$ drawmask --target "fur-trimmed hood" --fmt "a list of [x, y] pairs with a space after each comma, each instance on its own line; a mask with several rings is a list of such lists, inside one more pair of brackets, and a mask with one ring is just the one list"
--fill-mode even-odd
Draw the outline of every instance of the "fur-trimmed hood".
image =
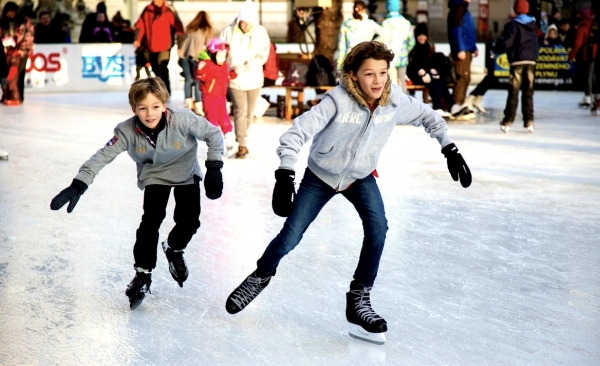
[[[359, 104], [364, 106], [369, 107], [369, 106], [364, 95], [357, 82], [353, 81], [349, 73], [343, 72], [340, 80], [340, 84]], [[384, 87], [383, 93], [378, 102], [378, 105], [382, 106], [386, 106], [390, 100], [391, 90], [391, 80], [388, 76], [388, 79]]]

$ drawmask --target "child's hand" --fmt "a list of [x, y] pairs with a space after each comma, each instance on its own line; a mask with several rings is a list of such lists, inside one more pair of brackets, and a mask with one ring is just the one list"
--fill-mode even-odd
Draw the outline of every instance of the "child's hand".
[[70, 213], [72, 212], [82, 194], [88, 189], [88, 185], [80, 180], [74, 179], [70, 186], [63, 190], [56, 196], [53, 199], [50, 206], [51, 210], [58, 210], [64, 206], [68, 202], [70, 203], [67, 208], [67, 212]]
[[205, 193], [208, 198], [214, 200], [220, 198], [222, 194], [223, 186], [223, 182], [221, 170], [223, 166], [223, 161], [206, 161], [205, 164], [207, 170], [204, 181]]
[[274, 213], [282, 217], [287, 217], [293, 212], [296, 193], [294, 186], [295, 173], [293, 170], [285, 169], [277, 169], [275, 172], [276, 183], [273, 191], [272, 206]]
[[448, 169], [454, 181], [458, 181], [460, 177], [461, 185], [465, 188], [469, 187], [472, 181], [472, 176], [470, 170], [455, 144], [451, 143], [443, 148], [442, 152], [447, 159], [447, 163]]

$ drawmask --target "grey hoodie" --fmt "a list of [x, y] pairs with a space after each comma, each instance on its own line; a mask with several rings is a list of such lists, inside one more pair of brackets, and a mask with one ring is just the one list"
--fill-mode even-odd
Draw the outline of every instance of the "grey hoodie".
[[338, 86], [324, 95], [320, 103], [295, 119], [292, 127], [280, 137], [280, 146], [276, 149], [281, 161], [280, 168], [293, 170], [302, 146], [312, 138], [308, 161], [308, 168], [327, 184], [337, 190], [343, 190], [356, 180], [366, 177], [376, 169], [381, 151], [387, 142], [395, 125], [410, 124], [416, 127], [423, 125], [427, 133], [436, 138], [442, 147], [451, 143], [445, 121], [427, 105], [403, 93], [400, 87], [393, 85], [388, 79], [378, 106], [371, 112], [360, 88], [348, 75], [344, 74]]
[[91, 158], [82, 165], [76, 178], [90, 186], [101, 169], [112, 161], [122, 152], [126, 151], [136, 164], [137, 170], [138, 187], [143, 190], [145, 186], [154, 184], [169, 185], [182, 185], [194, 183], [194, 175], [199, 176], [202, 180], [203, 176], [197, 157], [197, 140], [204, 140], [208, 147], [207, 160], [222, 160], [223, 146], [220, 130], [205, 119], [198, 116], [188, 109], [172, 109], [168, 108], [165, 128], [156, 137], [156, 147], [149, 141], [139, 126], [140, 123], [135, 116], [117, 125], [114, 130], [114, 137], [108, 141], [106, 145], [95, 153]]

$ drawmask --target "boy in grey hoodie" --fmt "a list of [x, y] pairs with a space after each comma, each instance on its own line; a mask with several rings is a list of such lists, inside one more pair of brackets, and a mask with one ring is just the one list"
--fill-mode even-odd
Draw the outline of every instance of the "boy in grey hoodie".
[[188, 271], [183, 255], [183, 251], [200, 226], [200, 191], [199, 182], [202, 178], [202, 173], [197, 157], [197, 139], [205, 141], [208, 147], [207, 159], [205, 163], [207, 170], [204, 185], [208, 199], [217, 199], [222, 195], [223, 184], [221, 171], [223, 148], [220, 130], [205, 119], [198, 116], [188, 109], [168, 109], [166, 105], [169, 95], [166, 85], [159, 77], [137, 80], [131, 86], [129, 93], [129, 102], [135, 115], [115, 127], [113, 137], [87, 161], [83, 164], [70, 186], [59, 193], [51, 202], [51, 210], [58, 210], [68, 202], [67, 212], [71, 213], [80, 198], [102, 168], [111, 162], [121, 153], [126, 151], [136, 163], [137, 169], [138, 187], [144, 191], [144, 212], [141, 223], [136, 233], [136, 240], [133, 250], [136, 274], [126, 291], [132, 310], [140, 305], [151, 285], [151, 273], [156, 264], [160, 226], [166, 214], [166, 208], [172, 187], [176, 203], [174, 214], [175, 226], [162, 244], [173, 277], [181, 287], [188, 276]]
[[[369, 293], [375, 280], [388, 228], [382, 198], [375, 180], [378, 159], [396, 124], [422, 125], [430, 136], [437, 139], [447, 160], [452, 178], [466, 188], [471, 184], [471, 174], [463, 158], [446, 133], [446, 122], [428, 106], [404, 94], [401, 88], [391, 83], [387, 71], [395, 55], [383, 44], [374, 40], [355, 45], [345, 58], [340, 85], [324, 95], [323, 100], [309, 111], [296, 118], [292, 127], [281, 136], [277, 152], [282, 163], [275, 172], [276, 183], [273, 193], [272, 206], [276, 214], [287, 218], [282, 230], [271, 242], [257, 263], [257, 269], [251, 274], [231, 293], [226, 303], [226, 310], [232, 314], [240, 312], [268, 285], [281, 259], [297, 245], [308, 227], [328, 201], [337, 194], [341, 194], [353, 204], [362, 220], [364, 231], [364, 240], [357, 267], [347, 295], [346, 317], [350, 325], [350, 336], [380, 344], [385, 343], [386, 321], [371, 308]], [[303, 144], [312, 139], [307, 168], [296, 197], [294, 186], [294, 167]]]

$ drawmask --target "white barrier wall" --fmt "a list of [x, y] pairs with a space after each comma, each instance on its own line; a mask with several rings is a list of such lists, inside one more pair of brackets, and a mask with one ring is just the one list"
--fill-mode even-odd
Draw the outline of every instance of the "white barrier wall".
[[[34, 50], [27, 63], [25, 85], [27, 94], [33, 93], [91, 91], [109, 91], [122, 90], [127, 91], [136, 74], [135, 56], [132, 44], [109, 43], [107, 44], [45, 44], [35, 45]], [[177, 63], [178, 59], [176, 49], [173, 47], [169, 66], [172, 91], [182, 88], [179, 74], [181, 70]], [[145, 75], [142, 68], [142, 77]]]

